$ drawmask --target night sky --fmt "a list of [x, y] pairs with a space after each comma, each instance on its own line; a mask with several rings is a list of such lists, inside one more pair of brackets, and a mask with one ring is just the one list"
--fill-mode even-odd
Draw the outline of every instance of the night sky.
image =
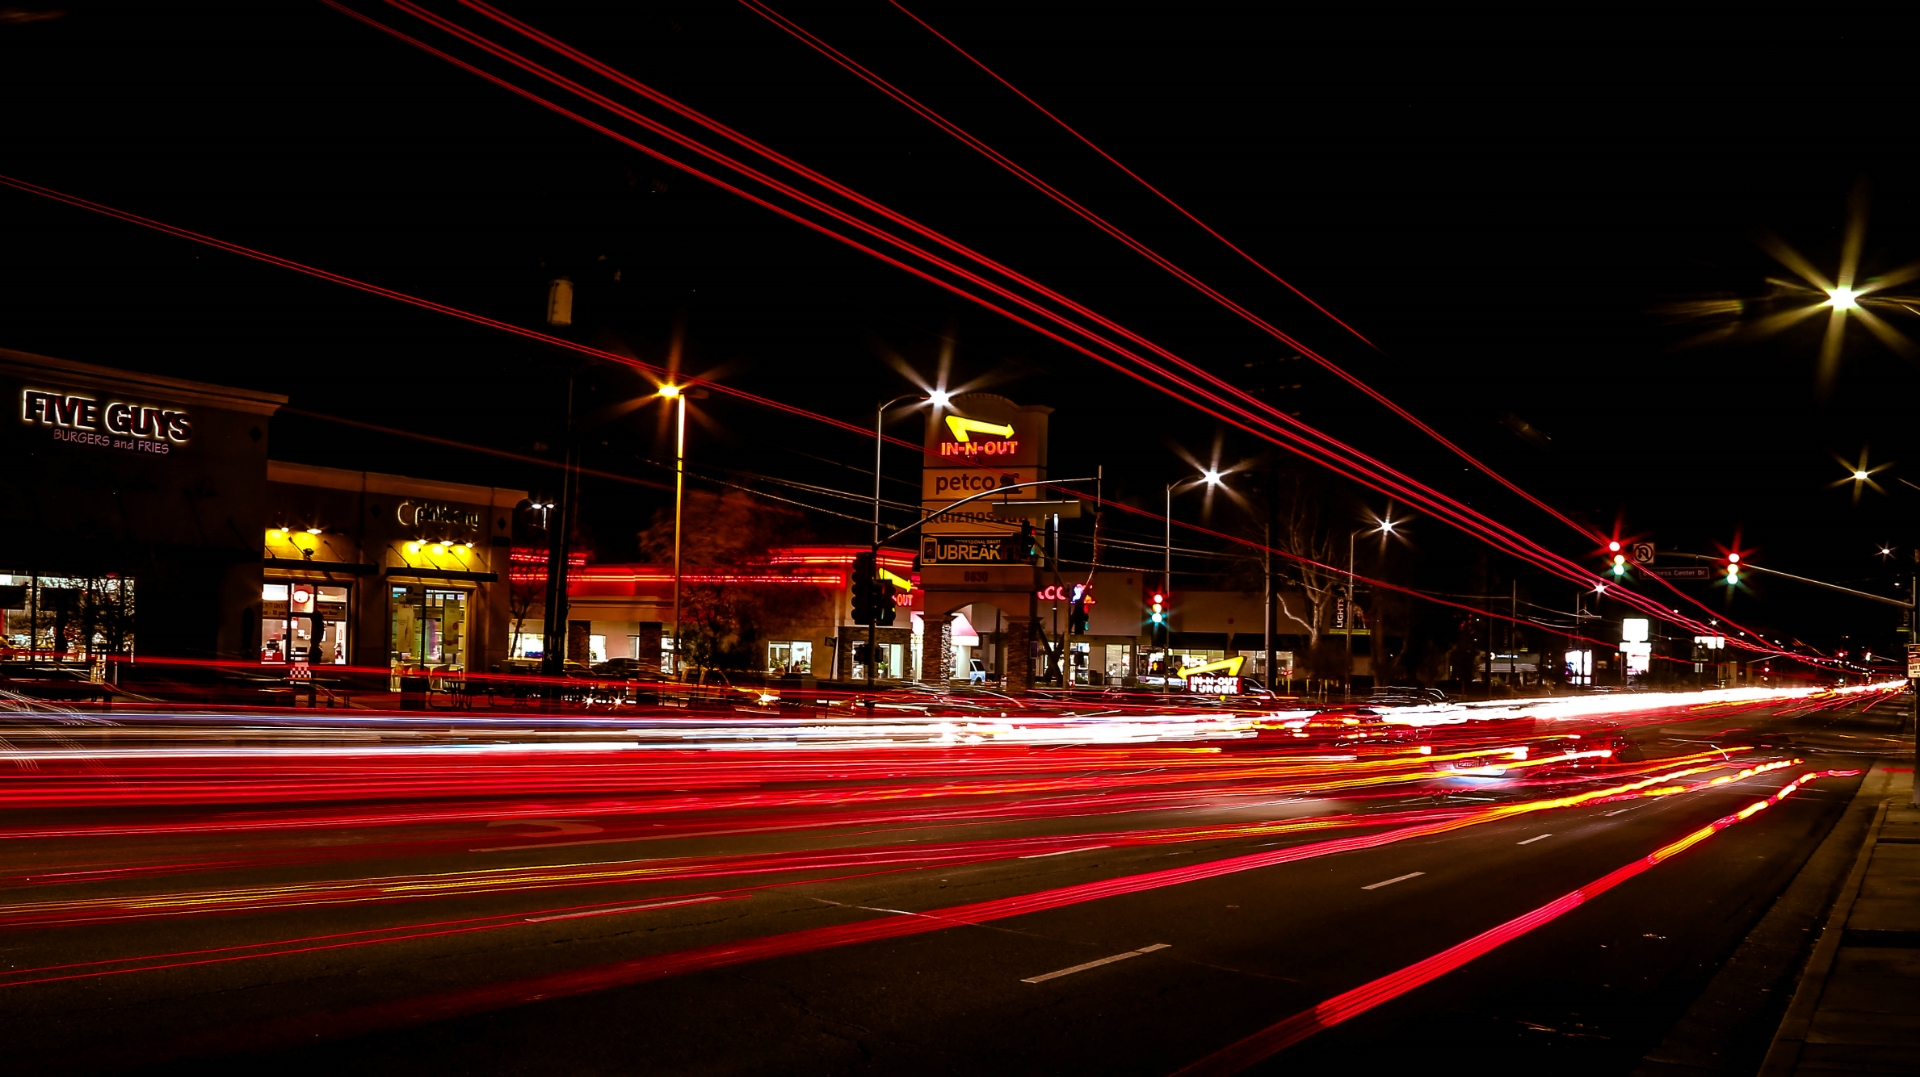
[[[913, 5], [921, 15], [1371, 339], [1376, 351], [1258, 274], [882, 1], [778, 9], [1382, 390], [1537, 494], [1599, 528], [1708, 554], [1737, 541], [1756, 563], [1888, 592], [1883, 542], [1912, 570], [1920, 462], [1910, 422], [1915, 368], [1855, 325], [1830, 386], [1815, 371], [1824, 315], [1774, 335], [1685, 345], [1727, 321], [1676, 319], [1676, 305], [1738, 299], [1750, 324], [1787, 271], [1760, 246], [1773, 233], [1832, 274], [1855, 188], [1869, 204], [1862, 278], [1920, 260], [1920, 179], [1894, 128], [1907, 63], [1892, 32], [1592, 13], [1562, 21], [1346, 7], [1299, 17], [1266, 5], [1036, 5], [974, 2]], [[1054, 473], [1107, 467], [1110, 494], [1148, 506], [1221, 436], [1212, 419], [1023, 329], [520, 100], [320, 5], [67, 5], [56, 19], [43, 0], [0, 12], [1, 172], [484, 314], [537, 326], [551, 276], [579, 281], [578, 338], [660, 362], [683, 340], [684, 368], [858, 423], [876, 402], [912, 388], [895, 363], [932, 375], [950, 352], [951, 380], [1054, 406]], [[1597, 568], [1592, 544], [1462, 467], [1387, 412], [1321, 376], [1292, 377], [1287, 348], [1251, 330], [739, 4], [511, 4], [509, 9], [667, 93], [1069, 294], [1215, 371], [1273, 391], [1303, 418]], [[297, 408], [550, 458], [561, 436], [570, 359], [532, 345], [7, 190], [0, 346], [290, 394]], [[700, 462], [862, 491], [870, 443], [718, 398], [702, 402], [692, 450]], [[276, 458], [540, 490], [554, 487], [552, 470], [286, 415], [273, 428]], [[669, 454], [657, 404], [620, 408], [652, 387], [637, 371], [599, 366], [578, 371], [589, 465], [656, 481]], [[1844, 633], [1891, 643], [1896, 612], [1768, 582], [1735, 601], [1738, 617], [1828, 646]], [[602, 559], [621, 560], [662, 496], [647, 486], [589, 482], [583, 510]], [[1430, 522], [1414, 526], [1421, 584], [1466, 587], [1474, 546]], [[1829, 487], [1866, 448], [1885, 494]], [[361, 1], [358, 10], [430, 37], [399, 10]], [[858, 524], [819, 516], [817, 538], [858, 538]], [[1250, 435], [1227, 433], [1223, 463], [1259, 453]], [[1538, 591], [1565, 608], [1572, 587]]]

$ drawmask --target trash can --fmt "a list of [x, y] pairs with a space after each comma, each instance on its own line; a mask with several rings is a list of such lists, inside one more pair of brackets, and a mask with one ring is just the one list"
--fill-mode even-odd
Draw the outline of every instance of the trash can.
[[400, 710], [428, 710], [429, 677], [421, 676], [404, 676], [400, 677], [401, 698]]

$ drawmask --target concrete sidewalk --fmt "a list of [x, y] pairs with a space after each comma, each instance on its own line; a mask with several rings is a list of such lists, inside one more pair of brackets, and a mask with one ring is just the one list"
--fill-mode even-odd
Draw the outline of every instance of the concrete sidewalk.
[[1881, 801], [1873, 823], [1828, 918], [1761, 1070], [1762, 1077], [1823, 1074], [1920, 1074], [1920, 811], [1909, 807], [1914, 775], [1909, 766], [1881, 764], [1866, 777], [1858, 796]]

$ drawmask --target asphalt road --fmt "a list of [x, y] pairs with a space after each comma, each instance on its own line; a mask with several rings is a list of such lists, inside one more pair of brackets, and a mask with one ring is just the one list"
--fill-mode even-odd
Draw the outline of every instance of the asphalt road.
[[[1156, 797], [1127, 812], [1086, 805], [1072, 790], [1010, 784], [935, 818], [912, 796], [888, 796], [857, 817], [811, 814], [790, 799], [725, 815], [656, 816], [595, 794], [522, 798], [500, 816], [433, 810], [463, 803], [456, 796], [408, 804], [402, 825], [332, 821], [259, 830], [191, 829], [208, 812], [154, 805], [7, 816], [16, 835], [78, 822], [145, 832], [0, 840], [0, 1019], [9, 1030], [6, 1072], [208, 1071], [403, 1073], [1171, 1073], [1332, 997], [1399, 971], [1586, 886], [1815, 770], [1859, 769], [1896, 750], [1902, 699], [1876, 705], [1720, 713], [1636, 729], [1634, 739], [1650, 759], [1728, 752], [1742, 766], [1798, 758], [1806, 762], [1724, 784], [1526, 812], [1275, 863], [1234, 861], [1464, 818], [1476, 810], [1619, 785], [1622, 778], [1592, 773], [1522, 791], [1499, 779], [1399, 782], [1354, 793], [1266, 795], [1261, 781], [1212, 777], [1167, 789], [1152, 785], [1168, 766], [1081, 770], [1117, 796], [1144, 787]], [[1450, 971], [1256, 1063], [1253, 1072], [1376, 1072], [1414, 1065], [1490, 1073], [1627, 1073], [1666, 1033], [1831, 828], [1860, 778], [1829, 777]], [[1096, 890], [1095, 883], [1225, 863], [1236, 870]], [[894, 778], [832, 773], [838, 793]], [[1351, 813], [1359, 823], [1323, 829], [1286, 824]], [[1084, 886], [1030, 912], [1019, 898]], [[851, 941], [834, 930], [878, 926], [892, 936]], [[996, 901], [991, 916], [940, 913]]]

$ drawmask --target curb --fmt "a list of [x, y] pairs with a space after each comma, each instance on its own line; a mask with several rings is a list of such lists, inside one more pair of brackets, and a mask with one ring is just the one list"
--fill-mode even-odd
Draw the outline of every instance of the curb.
[[1789, 1077], [1795, 1071], [1809, 1030], [1845, 935], [1845, 926], [1861, 888], [1885, 818], [1894, 798], [1888, 797], [1881, 801], [1851, 870], [1827, 917], [1816, 945], [1757, 1077]]

